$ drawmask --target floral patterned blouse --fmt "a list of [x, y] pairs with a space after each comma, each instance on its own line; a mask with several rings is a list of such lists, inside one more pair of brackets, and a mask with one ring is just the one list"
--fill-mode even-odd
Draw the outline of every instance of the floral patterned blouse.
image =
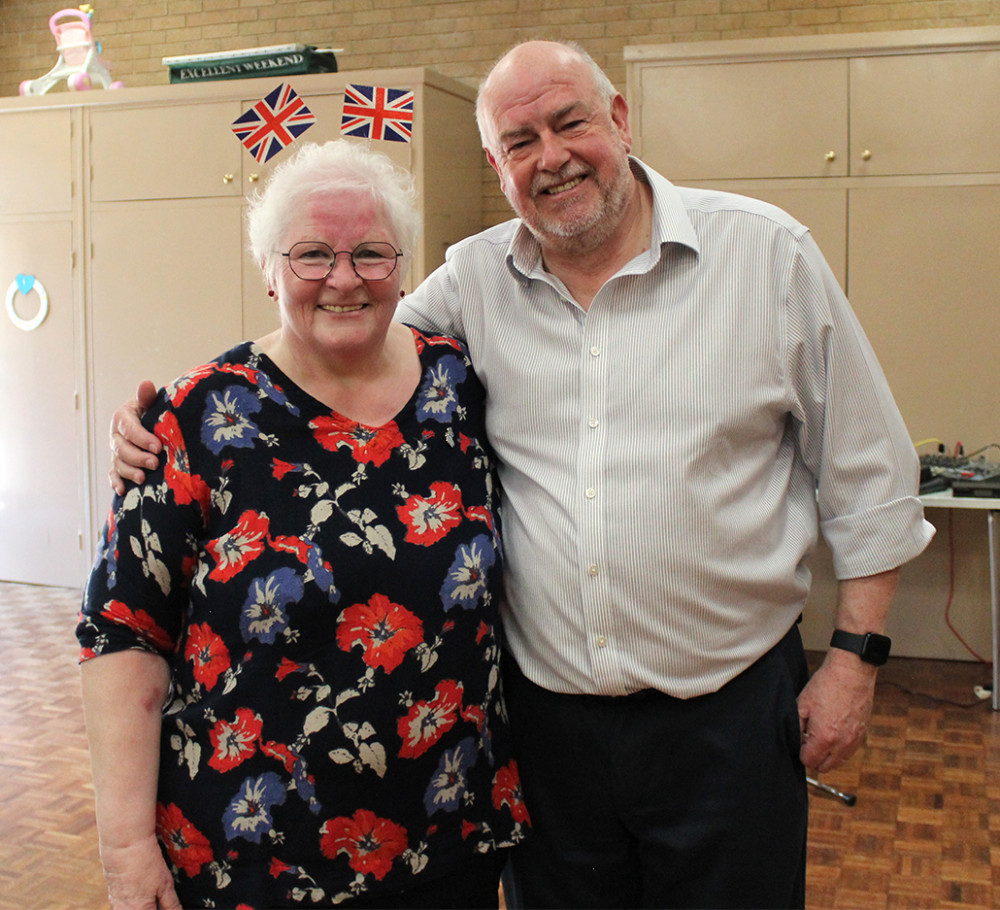
[[145, 419], [165, 444], [160, 468], [114, 501], [77, 629], [83, 660], [136, 647], [159, 653], [171, 664], [173, 691], [163, 714], [157, 812], [158, 835], [185, 906], [329, 906], [353, 896], [393, 892], [457, 869], [469, 856], [520, 841], [528, 824], [499, 687], [498, 597], [501, 567], [495, 472], [484, 434], [483, 391], [460, 342], [413, 331], [423, 371], [419, 388], [395, 420], [376, 428], [345, 419], [298, 388], [253, 343], [244, 344], [168, 385]]

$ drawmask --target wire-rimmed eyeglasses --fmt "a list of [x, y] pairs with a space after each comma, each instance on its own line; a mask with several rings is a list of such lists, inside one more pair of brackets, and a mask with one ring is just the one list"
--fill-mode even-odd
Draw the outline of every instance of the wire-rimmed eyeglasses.
[[280, 253], [286, 258], [293, 273], [302, 280], [318, 281], [326, 279], [335, 268], [337, 256], [343, 253], [348, 254], [355, 273], [363, 280], [382, 280], [388, 278], [397, 267], [398, 260], [403, 254], [387, 242], [362, 242], [352, 250], [335, 251], [328, 244], [318, 241], [301, 241], [294, 244], [288, 252]]

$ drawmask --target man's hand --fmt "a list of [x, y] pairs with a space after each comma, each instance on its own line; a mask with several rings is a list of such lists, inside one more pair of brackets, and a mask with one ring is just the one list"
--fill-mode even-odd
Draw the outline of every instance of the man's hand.
[[863, 662], [853, 653], [831, 648], [822, 664], [799, 695], [798, 704], [802, 742], [800, 757], [805, 768], [818, 772], [827, 772], [846, 762], [864, 742], [872, 712], [877, 668]]
[[113, 415], [109, 431], [112, 464], [109, 470], [109, 481], [114, 491], [121, 496], [125, 490], [125, 479], [141, 484], [145, 478], [145, 470], [154, 470], [158, 464], [158, 456], [162, 449], [162, 444], [156, 436], [146, 431], [139, 420], [156, 398], [156, 386], [147, 380], [140, 383], [135, 398], [124, 404]]
[[182, 910], [175, 891], [172, 876], [164, 861], [155, 837], [133, 845], [112, 848], [102, 845], [101, 851], [111, 910]]
[[[800, 757], [806, 768], [819, 772], [832, 770], [847, 761], [864, 742], [872, 713], [877, 667], [864, 662], [854, 653], [831, 647], [822, 664], [799, 695], [798, 708], [802, 738]], [[850, 632], [885, 631], [887, 616], [898, 584], [899, 572], [897, 568], [873, 575], [841, 580], [838, 587], [838, 601], [834, 619], [834, 627]]]

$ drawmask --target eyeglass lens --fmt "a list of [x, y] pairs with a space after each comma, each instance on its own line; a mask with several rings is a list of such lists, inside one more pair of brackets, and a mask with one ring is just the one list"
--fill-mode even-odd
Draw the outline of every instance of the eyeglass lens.
[[392, 245], [386, 242], [363, 242], [350, 251], [335, 251], [326, 243], [315, 241], [305, 241], [294, 244], [286, 255], [293, 273], [303, 280], [323, 280], [330, 274], [335, 266], [337, 256], [344, 252], [349, 255], [355, 273], [360, 277], [367, 280], [379, 280], [387, 278], [395, 269], [400, 255]]

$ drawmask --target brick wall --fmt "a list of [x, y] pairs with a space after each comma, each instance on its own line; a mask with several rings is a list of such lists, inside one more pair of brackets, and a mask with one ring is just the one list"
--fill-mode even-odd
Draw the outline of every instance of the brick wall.
[[[474, 86], [498, 54], [517, 41], [535, 36], [579, 40], [624, 92], [625, 76], [622, 48], [628, 44], [843, 32], [1000, 25], [1000, 0], [898, 0], [891, 2], [848, 0], [639, 0], [603, 3], [598, 0], [237, 0], [94, 0], [93, 32], [118, 78], [131, 87], [169, 83], [161, 57], [295, 42], [343, 49], [337, 59], [341, 70], [427, 65]], [[56, 61], [55, 43], [47, 25], [50, 15], [65, 7], [57, 0], [0, 0], [0, 96], [16, 95], [20, 81], [45, 74]], [[510, 216], [488, 167], [484, 167], [485, 224], [493, 224]]]

